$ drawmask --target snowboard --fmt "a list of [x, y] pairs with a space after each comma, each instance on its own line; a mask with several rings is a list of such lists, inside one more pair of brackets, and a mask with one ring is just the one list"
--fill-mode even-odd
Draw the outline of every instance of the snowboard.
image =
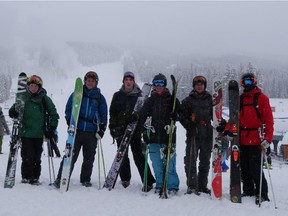
[[19, 132], [22, 125], [23, 111], [24, 113], [25, 98], [27, 82], [27, 75], [23, 72], [19, 73], [17, 91], [16, 95], [15, 108], [15, 110], [19, 113], [18, 117], [13, 119], [12, 136], [11, 134], [10, 148], [5, 178], [4, 183], [4, 188], [12, 188], [15, 184], [16, 167], [17, 163], [18, 150], [21, 145], [20, 134]]
[[70, 119], [70, 123], [68, 129], [68, 137], [66, 142], [65, 153], [64, 157], [63, 158], [63, 166], [62, 170], [60, 186], [60, 190], [61, 192], [68, 191], [69, 187], [70, 180], [71, 174], [71, 168], [73, 157], [73, 151], [76, 134], [77, 128], [78, 119], [80, 111], [83, 93], [83, 84], [81, 78], [78, 77], [76, 80], [75, 85], [73, 96], [72, 111]]
[[[106, 189], [111, 190], [114, 188], [123, 160], [124, 157], [127, 153], [128, 148], [138, 122], [138, 120], [127, 125], [125, 132], [118, 149], [115, 157], [112, 163], [112, 165], [109, 171], [104, 184], [103, 187], [108, 188]], [[134, 107], [133, 112], [136, 112], [140, 110], [144, 104], [145, 101], [148, 97], [150, 93], [152, 88], [152, 84], [145, 83], [142, 88], [142, 92], [141, 96], [139, 96]]]
[[212, 172], [211, 187], [211, 197], [214, 199], [220, 199], [222, 195], [222, 176], [221, 167], [222, 157], [221, 138], [221, 134], [219, 134], [216, 130], [216, 128], [219, 124], [222, 118], [222, 86], [221, 81], [214, 81], [213, 86], [212, 95], [213, 99], [212, 104], [213, 102], [213, 138], [212, 159], [212, 167], [211, 174]]
[[228, 89], [229, 99], [229, 115], [230, 133], [234, 135], [233, 136], [231, 142], [231, 153], [230, 180], [230, 200], [234, 203], [241, 203], [241, 188], [240, 165], [240, 160], [239, 137], [239, 116], [240, 104], [239, 89], [238, 82], [234, 80], [230, 80]]
[[[168, 198], [167, 191], [168, 171], [169, 167], [170, 157], [172, 145], [174, 129], [175, 129], [175, 124], [174, 120], [171, 120], [169, 130], [169, 137], [167, 149], [166, 162], [164, 170], [164, 173], [162, 187], [159, 194], [159, 197], [163, 199], [167, 199]], [[171, 74], [172, 86], [173, 86], [172, 97], [173, 103], [172, 112], [175, 112], [176, 108], [177, 94], [178, 84], [180, 79], [176, 81], [175, 77], [172, 75]]]

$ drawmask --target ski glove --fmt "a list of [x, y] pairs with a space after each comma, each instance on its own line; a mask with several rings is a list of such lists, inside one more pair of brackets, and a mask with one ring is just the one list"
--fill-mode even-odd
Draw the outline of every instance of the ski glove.
[[54, 137], [54, 135], [56, 128], [52, 126], [51, 126], [48, 131], [44, 132], [46, 133], [44, 134], [47, 139], [50, 139]]
[[227, 123], [225, 119], [222, 118], [220, 122], [219, 121], [219, 125], [216, 127], [216, 131], [220, 133], [222, 133], [225, 129]]
[[19, 114], [15, 109], [10, 109], [9, 112], [9, 117], [12, 118], [18, 118]]
[[261, 143], [261, 147], [263, 150], [267, 150], [269, 148], [270, 144], [267, 140], [263, 140]]
[[106, 124], [99, 124], [99, 128], [98, 132], [96, 132], [95, 136], [98, 140], [103, 138], [106, 128]]
[[70, 123], [70, 119], [66, 119], [66, 123], [69, 127]]

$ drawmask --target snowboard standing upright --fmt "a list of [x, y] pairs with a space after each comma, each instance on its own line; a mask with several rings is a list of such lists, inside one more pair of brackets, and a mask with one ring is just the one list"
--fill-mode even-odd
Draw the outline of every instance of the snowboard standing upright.
[[[138, 122], [136, 121], [127, 125], [124, 135], [120, 144], [113, 162], [111, 167], [109, 171], [103, 187], [107, 188], [109, 190], [113, 189], [115, 185], [123, 160], [123, 159], [127, 153], [128, 148]], [[142, 88], [142, 95], [138, 97], [133, 112], [136, 112], [140, 110], [144, 104], [145, 101], [148, 97], [151, 91], [152, 85], [147, 83], [145, 83]]]
[[76, 80], [75, 85], [73, 96], [72, 111], [70, 119], [70, 123], [68, 129], [68, 138], [66, 143], [65, 154], [63, 160], [63, 167], [61, 176], [60, 189], [61, 192], [68, 191], [69, 187], [70, 180], [71, 174], [71, 168], [73, 157], [73, 151], [75, 139], [77, 128], [78, 119], [81, 106], [82, 99], [83, 93], [83, 84], [81, 78], [78, 77]]
[[214, 81], [213, 86], [213, 90], [212, 94], [213, 98], [213, 138], [212, 159], [212, 170], [211, 189], [212, 187], [211, 194], [212, 198], [216, 199], [220, 199], [222, 195], [222, 177], [221, 166], [222, 156], [221, 139], [221, 135], [216, 131], [216, 127], [217, 127], [222, 118], [222, 86], [221, 81]]
[[229, 83], [228, 92], [229, 90], [229, 107], [230, 129], [230, 133], [234, 135], [233, 136], [231, 143], [231, 156], [230, 179], [230, 200], [235, 203], [241, 203], [241, 193], [240, 170], [240, 160], [239, 137], [239, 111], [240, 107], [239, 88], [237, 81], [233, 80], [232, 79]]
[[22, 121], [24, 109], [26, 88], [27, 84], [27, 75], [23, 72], [19, 74], [18, 80], [18, 84], [16, 96], [15, 109], [19, 114], [19, 116], [18, 117], [13, 119], [13, 125], [11, 139], [10, 144], [10, 148], [6, 173], [4, 184], [4, 188], [12, 188], [15, 184], [16, 167], [17, 163], [18, 150], [21, 145], [20, 134], [20, 129], [22, 125]]

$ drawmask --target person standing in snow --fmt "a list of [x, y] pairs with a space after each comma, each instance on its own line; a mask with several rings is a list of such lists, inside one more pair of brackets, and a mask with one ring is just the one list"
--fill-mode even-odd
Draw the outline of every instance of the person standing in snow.
[[[272, 112], [268, 97], [262, 93], [261, 89], [257, 85], [257, 81], [256, 76], [252, 73], [246, 73], [242, 75], [240, 83], [244, 90], [240, 97], [240, 113], [239, 117], [240, 127], [240, 156], [241, 176], [243, 184], [243, 191], [242, 196], [256, 196], [255, 203], [258, 205], [261, 198], [261, 202], [266, 201], [270, 201], [268, 195], [268, 186], [263, 170], [262, 173], [262, 183], [260, 183], [260, 176], [262, 151], [266, 151], [269, 147], [273, 137], [274, 125]], [[230, 125], [227, 122], [225, 129], [226, 134], [230, 135], [229, 130]], [[262, 184], [261, 196], [259, 199], [260, 184]], [[258, 97], [257, 105], [254, 104], [255, 97]], [[222, 123], [222, 129], [225, 123]], [[260, 130], [263, 133], [259, 133]]]
[[[99, 79], [97, 74], [93, 71], [88, 71], [84, 77], [83, 94], [79, 116], [77, 127], [77, 131], [74, 144], [72, 162], [70, 174], [73, 172], [74, 165], [77, 160], [80, 151], [82, 146], [83, 160], [80, 177], [80, 182], [83, 186], [88, 187], [92, 187], [91, 180], [92, 170], [96, 152], [97, 144], [97, 140], [101, 139], [104, 135], [106, 129], [107, 121], [107, 105], [105, 97], [101, 93], [99, 88], [97, 87]], [[68, 126], [70, 123], [70, 119], [72, 110], [73, 92], [69, 98], [66, 105], [65, 114], [65, 118]], [[60, 188], [60, 184], [63, 165], [63, 161], [62, 159], [59, 169], [57, 177], [54, 183], [55, 188]]]
[[2, 107], [0, 107], [0, 154], [4, 154], [2, 152], [2, 144], [3, 140], [4, 132], [8, 135], [10, 134], [10, 131], [5, 119], [5, 115], [4, 117], [2, 110]]
[[[118, 92], [114, 93], [109, 110], [110, 116], [109, 123], [110, 121], [109, 127], [112, 138], [116, 140], [118, 148], [122, 140], [126, 128], [128, 124], [138, 119], [138, 114], [132, 112], [139, 96], [141, 96], [141, 90], [135, 82], [135, 76], [133, 72], [128, 71], [124, 73], [122, 82], [122, 86]], [[142, 181], [143, 183], [144, 174], [145, 158], [142, 152], [141, 145], [141, 129], [138, 124], [136, 128], [130, 143], [131, 149], [133, 154], [133, 158], [136, 165]], [[128, 150], [122, 162], [122, 165], [120, 171], [120, 177], [124, 188], [128, 187], [130, 183], [131, 175], [130, 161], [128, 155]], [[147, 192], [153, 188], [153, 183], [155, 183], [155, 180], [150, 170], [149, 165], [148, 167]]]
[[[173, 98], [167, 87], [167, 79], [165, 75], [160, 73], [155, 75], [152, 82], [154, 87], [150, 97], [146, 100], [143, 107], [140, 112], [140, 125], [143, 126], [148, 116], [152, 116], [152, 121], [151, 126], [155, 128], [155, 133], [150, 133], [149, 137], [146, 129], [144, 129], [143, 136], [144, 141], [146, 144], [150, 144], [150, 149], [149, 153], [153, 168], [156, 179], [156, 188], [155, 193], [160, 193], [162, 189], [163, 181], [163, 173], [165, 172], [167, 148], [169, 139], [169, 129], [172, 118], [176, 122], [178, 115], [178, 110], [180, 103], [178, 99], [176, 101], [176, 112], [172, 112], [173, 104]], [[176, 126], [173, 133], [172, 146], [168, 170], [167, 183], [167, 188], [170, 195], [176, 194], [179, 189], [179, 183], [180, 183], [178, 175], [176, 171]]]
[[[42, 147], [44, 134], [46, 138], [52, 138], [56, 129], [58, 125], [58, 121], [59, 117], [55, 106], [50, 97], [48, 97], [46, 91], [43, 87], [43, 82], [41, 78], [36, 75], [31, 75], [27, 80], [27, 89], [25, 97], [25, 101], [23, 117], [20, 132], [21, 141], [22, 145], [21, 148], [22, 166], [21, 164], [22, 183], [39, 184], [39, 179], [41, 172], [41, 157], [43, 149]], [[9, 109], [9, 116], [12, 118], [17, 118], [19, 115], [15, 108], [15, 104]], [[45, 119], [46, 111], [50, 118], [50, 124], [49, 129], [45, 132]]]
[[[187, 185], [187, 194], [193, 194], [199, 195], [201, 191], [204, 193], [211, 194], [211, 190], [207, 188], [210, 165], [211, 152], [212, 148], [212, 130], [211, 121], [213, 118], [212, 97], [210, 93], [206, 91], [207, 83], [207, 79], [203, 76], [195, 76], [192, 81], [193, 89], [189, 95], [182, 101], [181, 106], [180, 122], [186, 130], [186, 153], [184, 158], [185, 170], [186, 175], [187, 179], [186, 183]], [[197, 171], [197, 159], [199, 155], [199, 159], [198, 172]]]

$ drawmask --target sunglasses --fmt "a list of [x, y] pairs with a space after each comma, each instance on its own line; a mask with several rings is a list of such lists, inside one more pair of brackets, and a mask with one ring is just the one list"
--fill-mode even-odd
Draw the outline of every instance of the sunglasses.
[[158, 86], [164, 87], [165, 85], [165, 81], [163, 80], [153, 80], [153, 86], [157, 87]]
[[37, 85], [42, 85], [43, 83], [42, 84], [42, 79], [39, 77], [35, 75], [32, 75], [34, 76], [29, 76], [31, 77], [27, 78], [27, 83], [28, 85], [32, 83], [36, 84]]

